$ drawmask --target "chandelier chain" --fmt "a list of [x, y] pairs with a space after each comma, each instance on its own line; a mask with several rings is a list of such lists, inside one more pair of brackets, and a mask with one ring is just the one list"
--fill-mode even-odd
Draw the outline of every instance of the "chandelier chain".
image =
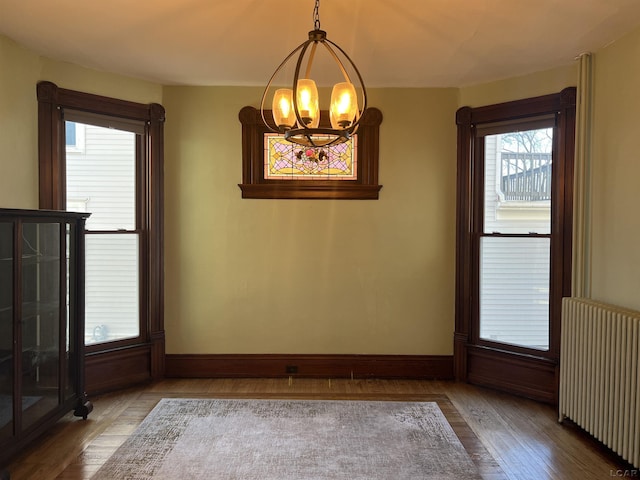
[[[327, 39], [326, 32], [321, 29], [319, 10], [320, 0], [314, 0], [313, 18], [314, 30], [309, 32], [308, 39], [289, 54], [276, 70], [268, 82], [262, 97], [260, 110], [263, 122], [269, 130], [283, 135], [286, 141], [308, 148], [326, 147], [340, 144], [349, 140], [356, 131], [367, 105], [367, 96], [363, 80], [356, 66], [343, 49]], [[322, 43], [345, 79], [334, 84], [329, 105], [329, 115], [322, 114], [319, 107], [319, 93], [315, 82], [310, 76], [314, 55], [319, 43]], [[296, 54], [298, 54], [294, 73], [292, 88], [278, 88], [273, 85], [275, 77]], [[363, 106], [359, 106], [358, 92], [352, 82], [345, 66], [343, 59], [349, 64], [358, 78]], [[267, 121], [265, 103], [272, 92], [272, 120]], [[301, 68], [306, 61], [306, 73], [301, 77]], [[320, 127], [321, 115], [329, 116], [322, 122], [325, 126]]]
[[320, 26], [319, 7], [319, 0], [315, 0], [314, 15], [314, 29], [316, 30], [320, 30]]

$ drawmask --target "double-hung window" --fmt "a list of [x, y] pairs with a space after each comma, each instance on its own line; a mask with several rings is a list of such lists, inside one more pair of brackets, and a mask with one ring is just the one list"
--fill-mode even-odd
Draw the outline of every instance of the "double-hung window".
[[85, 247], [86, 259], [85, 272], [86, 306], [85, 343], [87, 347], [87, 390], [101, 391], [125, 386], [162, 375], [164, 367], [163, 289], [163, 139], [164, 108], [157, 104], [143, 104], [59, 88], [51, 82], [40, 82], [38, 86], [39, 174], [40, 208], [46, 209], [91, 212], [86, 226]]
[[66, 210], [92, 212], [86, 224], [85, 345], [139, 338], [146, 327], [144, 322], [140, 322], [144, 272], [140, 269], [143, 246], [140, 238], [144, 230], [144, 219], [138, 214], [146, 209], [144, 199], [140, 194], [141, 176], [145, 144], [145, 123], [141, 121], [124, 121], [65, 108], [64, 114], [66, 138]]
[[454, 348], [456, 378], [554, 403], [557, 395], [556, 384], [559, 358], [562, 297], [570, 293], [571, 269], [572, 181], [575, 121], [575, 88], [568, 88], [559, 93], [483, 107], [463, 107], [457, 112], [458, 146], [456, 328]]

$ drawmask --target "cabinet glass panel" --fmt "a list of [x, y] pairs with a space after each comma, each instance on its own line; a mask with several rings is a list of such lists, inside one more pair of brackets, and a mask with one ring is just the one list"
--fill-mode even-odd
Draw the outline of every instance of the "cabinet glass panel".
[[60, 223], [24, 223], [23, 228], [22, 263], [22, 288], [23, 292], [22, 317], [22, 428], [26, 429], [41, 418], [43, 414], [57, 407], [59, 403], [60, 315], [60, 276], [61, 272], [60, 243]]
[[13, 253], [13, 223], [1, 222], [0, 227], [0, 441], [12, 436], [13, 432], [13, 315], [13, 270], [14, 266]]
[[75, 257], [70, 254], [76, 249], [75, 241], [76, 229], [75, 225], [66, 224], [66, 267], [67, 271], [66, 276], [66, 311], [65, 354], [64, 367], [66, 374], [66, 378], [64, 384], [64, 395], [66, 400], [75, 397], [76, 385], [75, 380], [78, 374], [75, 359], [76, 353], [74, 348], [76, 340], [73, 333], [76, 329], [76, 320], [75, 312], [71, 305], [75, 305], [76, 299], [76, 291], [71, 281], [72, 273], [75, 269]]

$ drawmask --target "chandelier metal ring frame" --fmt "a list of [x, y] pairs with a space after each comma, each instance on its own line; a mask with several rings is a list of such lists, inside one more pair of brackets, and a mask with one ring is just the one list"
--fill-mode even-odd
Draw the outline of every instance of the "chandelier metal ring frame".
[[[316, 0], [314, 11], [314, 30], [309, 32], [309, 39], [298, 46], [282, 61], [269, 80], [263, 94], [260, 109], [263, 122], [273, 132], [283, 134], [287, 141], [309, 147], [322, 147], [334, 145], [345, 142], [356, 132], [367, 106], [367, 97], [365, 85], [359, 70], [349, 56], [340, 46], [328, 39], [325, 31], [320, 29], [319, 12], [319, 0]], [[321, 128], [308, 126], [311, 122], [301, 114], [298, 98], [299, 90], [299, 79], [309, 79], [314, 58], [318, 44], [322, 44], [326, 49], [342, 74], [346, 83], [350, 84], [355, 91], [346, 67], [335, 50], [341, 54], [351, 67], [357, 77], [361, 91], [361, 109], [357, 104], [357, 97], [352, 100], [356, 105], [356, 112], [353, 120], [340, 123], [340, 128]], [[267, 120], [265, 113], [265, 104], [274, 80], [280, 72], [291, 59], [299, 51], [294, 75], [292, 89], [291, 107], [295, 115], [296, 125], [281, 126], [276, 124], [275, 130]], [[300, 71], [308, 51], [309, 53], [304, 77], [300, 77]]]

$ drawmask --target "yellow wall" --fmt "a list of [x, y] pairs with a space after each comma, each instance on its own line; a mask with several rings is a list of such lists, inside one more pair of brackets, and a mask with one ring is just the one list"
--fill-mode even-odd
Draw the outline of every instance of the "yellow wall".
[[[241, 180], [241, 128], [237, 115], [243, 105], [258, 105], [262, 91], [257, 88], [201, 87], [167, 87], [45, 59], [0, 36], [0, 72], [0, 96], [0, 207], [37, 208], [37, 109], [35, 86], [38, 80], [50, 80], [64, 87], [141, 102], [160, 102], [166, 107], [166, 328], [168, 353], [311, 353], [452, 354], [454, 319], [456, 109], [463, 105], [477, 106], [556, 92], [575, 83], [575, 66], [463, 89], [373, 89], [369, 103], [383, 110], [380, 145], [380, 183], [384, 185], [379, 201], [242, 200], [237, 185]], [[638, 218], [640, 165], [634, 134], [639, 101], [635, 91], [639, 78], [640, 30], [596, 55], [596, 120], [594, 128], [594, 189], [593, 296], [630, 307], [639, 307], [640, 224]]]
[[573, 64], [568, 66], [532, 74], [469, 87], [461, 88], [459, 92], [459, 105], [473, 107], [496, 104], [514, 100], [556, 93], [569, 86], [575, 86], [577, 78], [577, 65]]
[[38, 79], [50, 81], [63, 88], [116, 98], [124, 100], [142, 103], [162, 103], [162, 86], [154, 83], [85, 68], [70, 63], [55, 61], [42, 57], [40, 75]]
[[640, 28], [634, 32], [597, 53], [594, 59], [594, 84], [595, 90], [593, 138], [593, 191], [592, 298], [640, 310], [640, 157], [639, 128], [640, 96], [637, 91], [640, 81]]
[[[637, 211], [640, 204], [640, 149], [638, 145], [638, 113], [640, 109], [640, 97], [637, 92], [640, 80], [640, 28], [594, 54], [594, 117], [592, 134], [591, 207], [590, 251], [587, 265], [592, 285], [591, 298], [640, 311], [640, 216]], [[459, 90], [460, 105], [476, 106], [559, 91], [566, 86], [575, 85], [577, 72], [576, 66], [565, 68]]]
[[9, 208], [38, 208], [38, 169], [37, 110], [36, 83], [41, 80], [52, 81], [62, 88], [67, 88], [144, 103], [155, 102], [162, 103], [162, 86], [138, 80], [88, 69], [67, 63], [54, 61], [38, 56], [4, 36], [0, 35], [0, 95], [0, 191], [0, 207]]
[[40, 66], [39, 57], [0, 35], [0, 184], [0, 207], [11, 208], [38, 208], [37, 118], [37, 106], [34, 79], [38, 78]]
[[456, 90], [371, 90], [370, 104], [381, 109], [384, 116], [380, 134], [380, 182], [384, 185], [379, 201], [241, 200], [241, 127], [237, 114], [244, 105], [259, 105], [261, 88], [215, 88], [165, 87], [164, 104], [168, 114], [166, 128], [166, 307], [167, 353], [321, 353], [452, 354], [455, 232], [455, 128]]

